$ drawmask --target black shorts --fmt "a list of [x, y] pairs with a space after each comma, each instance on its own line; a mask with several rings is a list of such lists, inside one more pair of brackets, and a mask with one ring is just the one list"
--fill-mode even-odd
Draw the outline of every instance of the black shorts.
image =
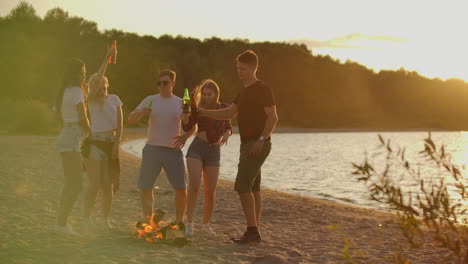
[[238, 171], [237, 176], [235, 182], [235, 189], [238, 193], [255, 192], [260, 190], [261, 176], [261, 167], [268, 156], [271, 150], [272, 145], [270, 140], [266, 140], [263, 145], [263, 149], [257, 156], [253, 157], [249, 156], [249, 152], [256, 141], [242, 142], [240, 148], [240, 155], [238, 167]]

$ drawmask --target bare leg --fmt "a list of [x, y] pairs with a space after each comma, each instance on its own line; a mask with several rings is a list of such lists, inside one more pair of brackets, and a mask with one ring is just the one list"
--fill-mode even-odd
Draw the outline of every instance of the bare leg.
[[262, 208], [262, 198], [261, 193], [260, 191], [256, 191], [252, 193], [254, 194], [253, 195], [255, 200], [255, 206], [256, 224], [259, 229], [260, 227], [260, 220]]
[[187, 201], [187, 222], [192, 223], [197, 202], [201, 179], [202, 169], [202, 163], [200, 160], [192, 158], [187, 158], [187, 163], [189, 178], [189, 185]]
[[61, 152], [62, 161], [64, 172], [64, 186], [61, 193], [60, 204], [57, 215], [57, 224], [61, 226], [65, 226], [67, 222], [68, 217], [73, 207], [82, 188], [82, 162], [81, 153], [77, 152]]
[[212, 215], [214, 207], [215, 201], [215, 194], [217, 182], [218, 180], [220, 167], [206, 167], [203, 174], [204, 180], [204, 190], [205, 196], [204, 207], [204, 211], [203, 224], [207, 224], [210, 222]]
[[84, 206], [83, 214], [85, 218], [89, 218], [95, 203], [96, 196], [99, 190], [101, 177], [101, 171], [102, 169], [100, 160], [89, 159], [87, 165], [89, 184], [88, 190], [86, 192]]
[[153, 199], [154, 201], [153, 194], [153, 189], [141, 189], [141, 201], [143, 212], [145, 219], [147, 219], [150, 217], [151, 217], [153, 210]]
[[175, 199], [176, 217], [176, 223], [178, 223], [182, 221], [185, 212], [187, 199], [187, 193], [186, 189], [175, 189]]
[[110, 215], [112, 205], [113, 193], [111, 176], [109, 174], [109, 161], [107, 160], [102, 160], [101, 162], [101, 166], [103, 169], [101, 177], [101, 181], [102, 197], [102, 215], [104, 219], [108, 219]]
[[243, 208], [244, 214], [246, 218], [247, 224], [248, 227], [252, 227], [257, 226], [256, 216], [254, 195], [250, 192], [245, 192], [247, 193], [239, 193], [240, 200]]

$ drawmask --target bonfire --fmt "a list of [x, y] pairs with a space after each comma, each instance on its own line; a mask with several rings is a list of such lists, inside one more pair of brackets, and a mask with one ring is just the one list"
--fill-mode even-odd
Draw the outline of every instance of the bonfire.
[[190, 242], [184, 235], [184, 230], [181, 229], [179, 225], [172, 223], [168, 221], [163, 221], [164, 214], [166, 213], [158, 208], [146, 221], [138, 221], [136, 224], [136, 230], [135, 235], [139, 238], [141, 238], [150, 243], [161, 243], [173, 245], [178, 246], [183, 246], [189, 244]]

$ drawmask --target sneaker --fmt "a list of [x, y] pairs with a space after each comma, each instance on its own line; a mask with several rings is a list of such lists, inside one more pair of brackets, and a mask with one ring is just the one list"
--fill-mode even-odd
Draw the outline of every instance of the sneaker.
[[103, 224], [104, 228], [108, 228], [106, 229], [110, 230], [114, 229], [114, 225], [113, 225], [111, 220], [109, 219], [111, 218], [107, 218], [103, 220]]
[[191, 237], [193, 234], [193, 223], [189, 222], [188, 222], [185, 227], [185, 232], [186, 236], [187, 236]]
[[180, 221], [178, 225], [180, 230], [185, 231], [186, 227], [184, 223], [181, 221], [181, 223]]
[[54, 232], [70, 235], [79, 235], [70, 227], [72, 226], [67, 225], [65, 226], [55, 225], [53, 231], [54, 229]]
[[203, 224], [201, 230], [204, 233], [210, 235], [216, 235], [216, 233], [211, 227], [209, 224]]
[[174, 225], [178, 226], [178, 229], [184, 231], [185, 231], [186, 227], [184, 223], [182, 221], [178, 223], [177, 224], [174, 220], [174, 222], [171, 222], [170, 225], [174, 226]]
[[246, 231], [241, 238], [237, 239], [233, 239], [231, 240], [235, 243], [241, 244], [245, 244], [253, 242], [261, 242], [261, 236], [259, 232], [257, 231]]

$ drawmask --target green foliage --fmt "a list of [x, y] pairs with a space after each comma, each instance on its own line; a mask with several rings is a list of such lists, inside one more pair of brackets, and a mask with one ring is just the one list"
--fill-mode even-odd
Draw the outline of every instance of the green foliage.
[[55, 121], [53, 112], [48, 105], [35, 99], [23, 99], [21, 100], [5, 99], [0, 102], [0, 121], [8, 132], [22, 133], [43, 134], [53, 133], [58, 131], [58, 123], [54, 122]]
[[223, 40], [215, 37], [200, 40], [188, 37], [165, 35], [159, 37], [143, 36], [114, 29], [100, 32], [95, 22], [72, 16], [65, 10], [58, 8], [50, 9], [43, 18], [38, 17], [33, 7], [23, 1], [6, 16], [0, 19], [0, 59], [0, 78], [2, 82], [0, 98], [33, 98], [52, 105], [57, 94], [64, 65], [72, 56], [85, 60], [88, 74], [96, 72], [108, 46], [114, 38], [118, 44], [118, 61], [116, 65], [110, 65], [107, 73], [110, 83], [110, 92], [119, 95], [127, 108], [132, 109], [146, 96], [158, 92], [154, 83], [158, 72], [164, 69], [177, 70], [177, 82], [174, 92], [181, 97], [185, 87], [192, 88], [202, 80], [208, 78], [214, 79], [221, 87], [221, 101], [232, 102], [241, 86], [236, 74], [235, 59], [238, 54], [247, 49], [253, 49], [259, 56], [260, 62], [258, 76], [271, 87], [276, 98], [280, 125], [323, 128], [357, 128], [390, 129], [427, 128], [466, 129], [468, 108], [468, 84], [459, 80], [443, 80], [425, 78], [417, 73], [404, 70], [375, 72], [352, 61], [341, 62], [328, 56], [314, 55], [305, 45], [264, 42], [253, 43], [242, 39]]
[[[428, 237], [450, 252], [446, 260], [465, 264], [468, 260], [468, 231], [465, 225], [467, 221], [462, 202], [466, 202], [467, 196], [465, 188], [465, 179], [458, 165], [453, 163], [450, 155], [446, 150], [444, 145], [438, 146], [431, 138], [431, 134], [424, 140], [424, 148], [419, 154], [427, 161], [421, 165], [411, 161], [407, 157], [405, 148], [396, 148], [391, 144], [390, 140], [386, 141], [383, 137], [379, 135], [381, 152], [372, 156], [377, 158], [378, 154], [385, 155], [385, 163], [382, 169], [376, 169], [376, 164], [366, 158], [364, 162], [358, 165], [353, 163], [358, 180], [364, 182], [368, 187], [370, 199], [386, 205], [397, 212], [397, 221], [405, 237], [412, 248], [421, 246], [426, 241]], [[418, 191], [415, 193], [405, 190], [398, 179], [412, 179], [417, 183]], [[422, 177], [423, 168], [433, 168], [440, 173], [435, 181]], [[452, 191], [449, 195], [449, 186], [451, 186]], [[455, 196], [455, 194], [459, 196], [458, 202]], [[403, 259], [400, 254], [399, 259]]]
[[[359, 246], [353, 238], [358, 236], [358, 234], [354, 234], [350, 235], [345, 229], [342, 225], [336, 225], [332, 224], [327, 226], [328, 229], [336, 233], [341, 235], [343, 238], [344, 245], [339, 255], [340, 259], [347, 264], [364, 264], [364, 263], [368, 264], [370, 263], [367, 256], [365, 252], [359, 248]], [[374, 242], [369, 240], [367, 243], [372, 243]]]

